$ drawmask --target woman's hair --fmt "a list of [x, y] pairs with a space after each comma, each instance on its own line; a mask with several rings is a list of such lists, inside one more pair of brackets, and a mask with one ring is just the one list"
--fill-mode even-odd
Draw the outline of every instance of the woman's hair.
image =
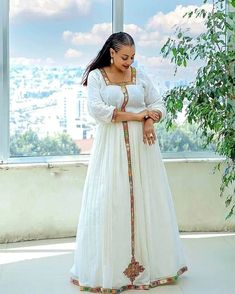
[[127, 33], [123, 32], [119, 32], [117, 33], [113, 33], [106, 41], [96, 57], [90, 63], [85, 70], [85, 71], [82, 78], [81, 84], [85, 86], [87, 86], [87, 82], [88, 76], [91, 70], [92, 70], [106, 66], [109, 66], [111, 63], [110, 48], [114, 49], [117, 53], [120, 50], [123, 45], [131, 46], [135, 45], [134, 42], [133, 38]]

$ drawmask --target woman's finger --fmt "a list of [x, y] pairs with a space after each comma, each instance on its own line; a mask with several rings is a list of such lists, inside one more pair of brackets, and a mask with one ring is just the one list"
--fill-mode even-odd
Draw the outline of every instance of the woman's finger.
[[153, 132], [154, 142], [157, 138], [155, 132]]
[[144, 144], [147, 144], [148, 140], [147, 142], [147, 136], [145, 135], [144, 134], [143, 139]]
[[147, 141], [149, 145], [151, 145], [155, 143], [154, 135], [151, 133], [150, 132], [147, 136]]
[[154, 120], [159, 120], [159, 115], [157, 114], [150, 114], [149, 116]]

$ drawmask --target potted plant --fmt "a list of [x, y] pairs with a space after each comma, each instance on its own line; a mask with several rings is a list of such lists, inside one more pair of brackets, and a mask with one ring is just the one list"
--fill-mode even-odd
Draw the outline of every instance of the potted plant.
[[[193, 37], [189, 29], [185, 30], [178, 26], [173, 37], [170, 37], [160, 50], [164, 58], [171, 57], [171, 62], [175, 64], [175, 73], [176, 75], [178, 67], [187, 67], [189, 61], [202, 61], [203, 65], [199, 67], [195, 79], [189, 85], [176, 87], [165, 93], [163, 99], [165, 100], [168, 113], [166, 120], [166, 125], [167, 129], [172, 127], [178, 114], [185, 106], [187, 122], [197, 125], [205, 140], [203, 147], [207, 147], [210, 143], [215, 146], [215, 152], [225, 158], [222, 166], [221, 161], [215, 166], [214, 171], [223, 169], [220, 191], [220, 197], [225, 196], [225, 204], [229, 211], [225, 219], [229, 218], [235, 214], [234, 184], [235, 176], [235, 86], [235, 76], [234, 72], [235, 62], [235, 52], [234, 48], [235, 40], [235, 19], [233, 10], [235, 5], [235, 1], [214, 0], [211, 5], [211, 9], [207, 10], [202, 7], [186, 13], [183, 17], [186, 19], [193, 17], [198, 18], [202, 18], [205, 26], [205, 31]], [[202, 2], [206, 4], [207, 0]]]

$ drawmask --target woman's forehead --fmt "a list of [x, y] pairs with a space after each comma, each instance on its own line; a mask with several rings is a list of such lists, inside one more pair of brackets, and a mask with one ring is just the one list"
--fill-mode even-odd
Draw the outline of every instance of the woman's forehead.
[[135, 46], [122, 45], [119, 50], [118, 52], [121, 54], [131, 55], [135, 54]]

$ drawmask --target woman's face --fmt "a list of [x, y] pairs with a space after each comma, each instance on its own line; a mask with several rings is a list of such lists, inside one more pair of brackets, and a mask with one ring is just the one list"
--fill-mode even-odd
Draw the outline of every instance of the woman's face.
[[127, 70], [134, 61], [135, 50], [135, 46], [129, 46], [123, 45], [117, 52], [111, 48], [110, 49], [110, 53], [113, 58], [113, 65], [118, 69], [124, 72], [125, 71]]

